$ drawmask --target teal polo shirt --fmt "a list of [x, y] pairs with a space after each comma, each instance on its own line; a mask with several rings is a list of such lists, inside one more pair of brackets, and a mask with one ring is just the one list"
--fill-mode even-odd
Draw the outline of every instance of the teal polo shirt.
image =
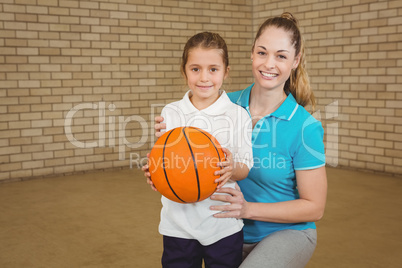
[[[290, 93], [285, 100], [277, 110], [261, 119], [255, 125], [252, 131], [252, 141], [254, 165], [250, 171], [247, 178], [238, 182], [246, 200], [252, 202], [272, 203], [299, 199], [296, 180], [295, 170], [306, 170], [319, 168], [325, 165], [325, 156], [323, 138], [324, 133], [321, 123], [308, 113], [303, 107], [298, 104]], [[258, 242], [268, 235], [279, 230], [289, 229], [302, 230], [310, 228], [316, 229], [314, 222], [292, 223], [277, 223], [257, 221], [244, 219], [244, 239], [246, 243], [253, 243]], [[245, 108], [250, 116], [249, 105], [250, 93], [253, 85], [241, 91], [227, 93], [231, 101]]]

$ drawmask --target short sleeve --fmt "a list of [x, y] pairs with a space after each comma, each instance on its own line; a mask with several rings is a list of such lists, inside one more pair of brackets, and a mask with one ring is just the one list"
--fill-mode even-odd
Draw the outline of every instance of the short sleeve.
[[324, 132], [321, 122], [317, 121], [314, 117], [310, 116], [303, 124], [301, 129], [301, 133], [299, 137], [297, 148], [294, 155], [293, 162], [295, 170], [305, 170], [314, 169], [325, 165], [325, 153], [324, 144], [323, 140]]
[[186, 122], [184, 113], [180, 110], [176, 102], [166, 105], [162, 110], [161, 115], [164, 119], [163, 123], [167, 124], [166, 125], [166, 129], [160, 131], [163, 133], [177, 127], [181, 126], [185, 126], [185, 122]]
[[239, 142], [237, 147], [237, 151], [234, 153], [233, 158], [235, 162], [239, 162], [245, 164], [250, 170], [253, 166], [253, 155], [251, 138], [252, 128], [252, 121], [246, 110], [238, 105], [240, 115], [237, 122], [238, 126], [235, 131], [236, 139]]

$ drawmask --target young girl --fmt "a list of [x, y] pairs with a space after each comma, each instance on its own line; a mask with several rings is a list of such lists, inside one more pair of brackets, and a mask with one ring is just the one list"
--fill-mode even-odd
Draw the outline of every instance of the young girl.
[[[219, 163], [222, 169], [216, 173], [222, 175], [216, 181], [221, 183], [219, 188], [235, 188], [235, 181], [244, 179], [252, 166], [252, 150], [249, 136], [251, 129], [251, 121], [245, 109], [232, 103], [224, 91], [220, 89], [229, 72], [229, 64], [227, 47], [225, 41], [216, 33], [204, 32], [195, 35], [189, 39], [185, 46], [182, 58], [181, 71], [187, 82], [189, 89], [182, 100], [172, 103], [164, 107], [162, 114], [165, 120], [167, 131], [174, 128], [184, 126], [194, 126], [207, 131], [213, 135], [225, 149], [226, 161]], [[202, 267], [203, 258], [206, 267], [237, 267], [241, 264], [243, 240], [242, 220], [234, 218], [219, 219], [213, 216], [215, 212], [210, 210], [210, 206], [217, 206], [225, 204], [220, 201], [214, 201], [209, 198], [200, 202], [188, 204], [176, 203], [162, 196], [162, 204], [161, 219], [159, 231], [163, 236], [164, 251], [162, 258], [162, 267], [185, 268]], [[148, 178], [148, 183], [155, 189], [152, 184], [152, 180]], [[148, 166], [144, 166], [142, 170], [147, 171]]]

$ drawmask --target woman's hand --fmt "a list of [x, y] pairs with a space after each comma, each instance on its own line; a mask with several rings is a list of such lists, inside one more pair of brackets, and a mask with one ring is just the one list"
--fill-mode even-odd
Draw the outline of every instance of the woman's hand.
[[166, 129], [166, 124], [161, 122], [165, 121], [163, 120], [165, 119], [161, 116], [157, 116], [156, 118], [155, 116], [155, 127], [154, 125], [155, 131], [156, 129], [155, 135], [157, 138], [161, 137], [163, 133], [162, 134], [161, 130]]
[[236, 218], [238, 219], [243, 218], [247, 218], [247, 211], [249, 203], [245, 200], [240, 188], [236, 183], [235, 189], [227, 187], [218, 189], [216, 192], [217, 194], [212, 195], [210, 199], [220, 201], [227, 203], [231, 203], [227, 205], [211, 206], [210, 208], [211, 210], [222, 211], [222, 212], [214, 214], [214, 217], [219, 218]]
[[216, 193], [225, 193], [230, 195], [224, 195], [214, 194], [210, 199], [217, 200], [227, 203], [231, 203], [229, 205], [213, 206], [211, 210], [223, 211], [214, 215], [216, 217], [233, 217], [267, 222], [284, 223], [314, 222], [321, 219], [325, 209], [327, 189], [327, 181], [325, 167], [321, 167], [313, 170], [296, 170], [296, 177], [300, 198], [294, 200], [271, 203], [246, 202], [239, 188], [234, 189], [228, 188], [219, 188]]
[[[153, 183], [151, 179], [151, 175], [149, 171], [149, 167], [147, 163], [146, 165], [142, 166], [142, 171], [144, 172], [144, 176], [147, 178], [147, 182], [151, 187], [152, 190], [157, 191], [157, 190]], [[149, 160], [149, 154], [148, 152], [147, 157]], [[149, 164], [149, 161], [148, 162]]]
[[221, 162], [220, 161], [217, 165], [222, 168], [221, 169], [221, 170], [215, 172], [214, 175], [220, 175], [220, 178], [216, 179], [215, 182], [220, 184], [217, 187], [218, 189], [223, 187], [232, 176], [233, 174], [234, 168], [234, 164], [232, 154], [227, 148], [222, 148], [222, 150], [225, 154], [225, 161]]

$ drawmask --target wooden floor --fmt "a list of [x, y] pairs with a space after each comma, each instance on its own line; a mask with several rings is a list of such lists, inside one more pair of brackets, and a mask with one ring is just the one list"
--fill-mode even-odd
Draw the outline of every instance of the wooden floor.
[[[31, 268], [42, 267], [60, 268], [83, 267], [125, 267], [146, 268], [160, 267], [160, 257], [162, 249], [161, 238], [157, 231], [160, 208], [160, 195], [150, 190], [140, 170], [127, 170], [50, 178], [0, 184], [0, 267], [27, 267]], [[329, 187], [328, 201], [325, 216], [318, 224], [318, 246], [307, 268], [348, 267], [354, 268], [387, 267], [401, 267], [402, 259], [402, 178], [397, 178], [337, 169], [328, 169]]]

